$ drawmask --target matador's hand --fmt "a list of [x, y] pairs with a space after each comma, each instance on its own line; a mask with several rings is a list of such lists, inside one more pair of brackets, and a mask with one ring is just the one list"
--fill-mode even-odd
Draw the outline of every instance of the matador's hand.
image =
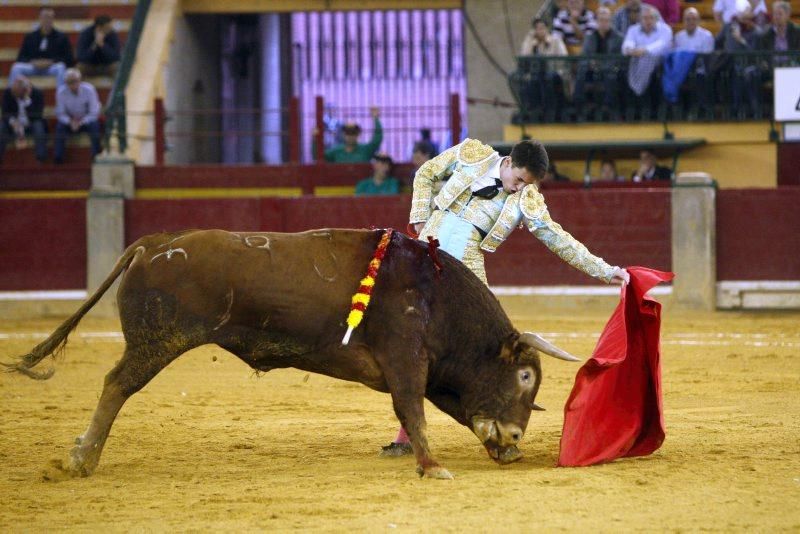
[[630, 281], [630, 276], [627, 270], [623, 268], [619, 267], [615, 267], [615, 269], [611, 281], [612, 284], [620, 285], [624, 284], [628, 284]]

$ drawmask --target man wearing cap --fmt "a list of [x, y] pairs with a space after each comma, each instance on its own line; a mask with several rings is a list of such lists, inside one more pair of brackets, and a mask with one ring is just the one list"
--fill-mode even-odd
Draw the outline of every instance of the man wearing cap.
[[373, 168], [373, 176], [360, 181], [356, 184], [355, 195], [385, 195], [398, 194], [400, 189], [399, 181], [391, 175], [393, 168], [393, 159], [387, 154], [382, 152], [375, 155], [372, 162]]
[[361, 127], [355, 123], [346, 123], [342, 128], [344, 136], [344, 143], [333, 147], [324, 152], [324, 158], [326, 162], [341, 163], [360, 163], [369, 162], [380, 146], [383, 138], [382, 125], [379, 119], [379, 111], [377, 107], [373, 107], [369, 110], [374, 121], [374, 128], [372, 137], [368, 143], [364, 144], [358, 143], [358, 139], [361, 133]]
[[[536, 141], [522, 141], [513, 147], [510, 156], [502, 157], [491, 147], [477, 140], [467, 139], [422, 165], [415, 176], [410, 219], [410, 225], [422, 241], [430, 237], [438, 240], [440, 248], [462, 262], [488, 286], [484, 265], [484, 252], [494, 252], [519, 225], [523, 225], [552, 251], [572, 266], [606, 283], [629, 282], [629, 274], [624, 268], [613, 266], [593, 254], [551, 218], [544, 199], [537, 186], [548, 169], [549, 159], [544, 146]], [[402, 428], [395, 441], [382, 451], [383, 456], [397, 456], [411, 452], [405, 432]], [[445, 178], [446, 183], [438, 194], [433, 195], [434, 185]]]

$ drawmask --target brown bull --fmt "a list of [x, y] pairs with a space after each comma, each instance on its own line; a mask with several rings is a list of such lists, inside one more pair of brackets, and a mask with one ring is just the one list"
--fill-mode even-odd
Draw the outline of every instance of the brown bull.
[[503, 464], [521, 457], [516, 447], [526, 429], [541, 380], [541, 369], [537, 349], [565, 360], [572, 357], [534, 335], [516, 331], [494, 296], [474, 274], [446, 253], [438, 253], [443, 269], [439, 276], [424, 244], [394, 232], [373, 289], [371, 303], [348, 345], [341, 345], [350, 303], [381, 236], [381, 231], [323, 230], [292, 234], [264, 233], [234, 233], [212, 230], [146, 236], [129, 247], [99, 289], [45, 341], [8, 368], [35, 378], [48, 378], [52, 373], [37, 373], [30, 369], [65, 346], [67, 337], [84, 315], [125, 270], [116, 298], [126, 345], [123, 357], [106, 377], [102, 395], [87, 431], [79, 438], [64, 469], [71, 475], [89, 476], [96, 467], [114, 419], [127, 399], [183, 353], [204, 344], [217, 344], [259, 371], [290, 367], [357, 382], [391, 395], [395, 412], [410, 436], [420, 475], [441, 478], [452, 476], [435, 461], [427, 444], [423, 406], [424, 397], [476, 434], [493, 459]]

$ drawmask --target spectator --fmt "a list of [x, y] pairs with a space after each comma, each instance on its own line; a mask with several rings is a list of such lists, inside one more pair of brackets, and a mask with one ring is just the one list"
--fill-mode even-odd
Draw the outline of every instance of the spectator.
[[597, 180], [609, 182], [625, 182], [625, 177], [618, 174], [616, 165], [614, 160], [610, 159], [605, 159], [601, 161], [600, 173]]
[[[791, 3], [780, 0], [772, 4], [773, 10], [772, 25], [763, 35], [754, 37], [757, 49], [766, 52], [795, 51], [800, 50], [800, 28], [790, 20], [791, 16]], [[788, 66], [787, 57], [775, 54], [768, 63], [760, 62], [756, 65], [749, 65], [744, 70], [744, 83], [754, 118], [758, 119], [763, 117], [763, 105], [761, 95], [761, 84], [772, 79], [773, 67]]]
[[715, 0], [713, 6], [714, 19], [725, 24], [729, 24], [738, 16], [747, 12], [749, 8], [749, 4], [748, 0]]
[[628, 29], [635, 24], [640, 23], [641, 5], [641, 0], [626, 0], [625, 5], [621, 7], [614, 13], [613, 24], [614, 29], [622, 35], [626, 35]]
[[567, 9], [561, 9], [553, 20], [553, 34], [559, 36], [567, 46], [582, 46], [584, 40], [587, 35], [596, 29], [596, 23], [594, 13], [585, 7], [584, 0], [568, 0], [567, 5]]
[[434, 156], [438, 154], [439, 148], [438, 143], [432, 139], [432, 133], [430, 128], [420, 128], [420, 138], [417, 142], [426, 142], [430, 144], [434, 151]]
[[800, 27], [791, 21], [791, 3], [780, 0], [773, 3], [773, 23], [758, 41], [758, 47], [761, 50], [772, 51], [795, 51], [800, 50]]
[[622, 47], [622, 53], [632, 57], [628, 72], [628, 84], [638, 101], [642, 114], [642, 119], [649, 119], [651, 114], [658, 105], [659, 100], [658, 83], [651, 82], [664, 54], [668, 52], [672, 43], [672, 31], [670, 27], [658, 19], [658, 12], [651, 5], [642, 5], [641, 22], [630, 27], [627, 32]]
[[43, 93], [32, 85], [29, 79], [23, 75], [18, 75], [12, 84], [4, 91], [2, 101], [2, 122], [0, 126], [0, 163], [2, 160], [6, 145], [10, 139], [14, 139], [18, 148], [26, 146], [25, 135], [33, 135], [35, 146], [35, 156], [38, 162], [45, 162], [47, 158], [46, 137], [46, 125], [43, 119], [44, 101]]
[[770, 26], [770, 18], [764, 0], [748, 0], [748, 7], [745, 12], [737, 15], [736, 19], [742, 26], [745, 33], [752, 31], [758, 36], [764, 35]]
[[612, 56], [599, 61], [583, 61], [578, 65], [574, 96], [574, 101], [577, 112], [578, 120], [583, 121], [587, 119], [586, 108], [587, 97], [586, 92], [586, 82], [603, 82], [603, 106], [599, 111], [598, 115], [608, 115], [612, 120], [619, 117], [619, 89], [621, 80], [622, 66], [615, 56], [620, 54], [623, 40], [623, 36], [612, 27], [611, 22], [612, 16], [609, 7], [601, 6], [597, 11], [597, 30], [588, 35], [584, 42], [583, 55], [601, 55]]
[[370, 112], [374, 122], [374, 129], [372, 137], [368, 143], [364, 144], [358, 143], [358, 139], [361, 133], [361, 127], [355, 123], [346, 123], [342, 128], [344, 136], [344, 143], [333, 147], [324, 152], [324, 158], [326, 162], [343, 163], [358, 163], [370, 161], [375, 153], [381, 145], [383, 136], [382, 126], [379, 116], [379, 111], [377, 107], [372, 107]]
[[557, 111], [562, 104], [564, 80], [566, 73], [565, 65], [557, 65], [553, 62], [537, 59], [541, 57], [559, 57], [568, 55], [565, 44], [559, 35], [551, 34], [545, 21], [540, 18], [535, 18], [532, 23], [533, 29], [526, 35], [521, 48], [520, 55], [525, 56], [535, 55], [522, 84], [522, 104], [526, 107], [542, 112], [536, 113], [537, 117], [543, 114], [545, 122], [552, 122], [555, 118]]
[[18, 54], [16, 61], [11, 68], [9, 79], [11, 83], [20, 75], [55, 76], [58, 88], [64, 83], [64, 75], [66, 68], [73, 64], [73, 56], [71, 44], [67, 36], [53, 27], [55, 15], [53, 8], [41, 8], [39, 18], [39, 27], [33, 31], [25, 35], [22, 46]]
[[77, 67], [84, 77], [102, 75], [114, 77], [118, 68], [120, 57], [120, 42], [117, 34], [113, 29], [111, 16], [105, 15], [99, 15], [94, 19], [94, 24], [84, 29], [79, 36], [76, 49], [78, 63]]
[[393, 170], [393, 160], [387, 153], [377, 153], [372, 160], [373, 169], [373, 173], [372, 177], [362, 180], [356, 185], [355, 195], [383, 195], [398, 194], [400, 191], [400, 184], [398, 180], [391, 175]]
[[687, 78], [686, 89], [688, 93], [694, 95], [690, 118], [700, 117], [704, 119], [710, 108], [708, 80], [707, 76], [708, 68], [707, 61], [715, 46], [712, 33], [699, 25], [700, 17], [696, 8], [690, 7], [683, 12], [684, 29], [675, 34], [674, 47], [675, 52], [689, 54], [673, 54], [667, 63], [671, 68], [665, 65], [664, 78], [665, 98], [672, 103], [677, 103], [679, 90]]
[[546, 171], [542, 180], [542, 182], [569, 182], [571, 181], [569, 177], [565, 175], [558, 172], [556, 163], [551, 160]]
[[415, 143], [412, 154], [412, 162], [415, 168], [415, 172], [423, 164], [437, 155], [436, 147], [428, 140], [420, 140]]
[[54, 160], [57, 164], [63, 164], [66, 139], [68, 135], [84, 132], [89, 135], [92, 148], [92, 157], [96, 156], [100, 151], [100, 129], [99, 122], [100, 104], [96, 90], [92, 84], [82, 81], [80, 71], [71, 67], [65, 72], [65, 84], [56, 91], [56, 115], [57, 119]]
[[672, 175], [672, 171], [668, 168], [658, 165], [655, 153], [652, 149], [645, 149], [640, 152], [640, 165], [637, 171], [632, 174], [632, 181], [637, 182], [659, 180], [671, 180]]
[[649, 5], [655, 7], [658, 11], [662, 20], [663, 21], [668, 24], [674, 24], [680, 21], [680, 6], [678, 0], [643, 0]]

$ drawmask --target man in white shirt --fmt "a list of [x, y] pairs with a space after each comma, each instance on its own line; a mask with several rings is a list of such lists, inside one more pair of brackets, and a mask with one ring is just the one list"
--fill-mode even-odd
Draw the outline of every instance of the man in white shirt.
[[641, 22], [630, 27], [627, 32], [622, 47], [622, 54], [632, 57], [628, 73], [628, 85], [634, 94], [643, 119], [647, 120], [658, 106], [660, 96], [657, 83], [651, 83], [663, 56], [670, 51], [672, 44], [672, 30], [668, 25], [659, 20], [658, 10], [647, 4], [642, 4]]
[[58, 164], [63, 163], [66, 139], [68, 135], [80, 133], [87, 133], [90, 138], [93, 158], [101, 151], [100, 142], [100, 128], [99, 124], [100, 104], [96, 89], [91, 83], [81, 81], [81, 72], [74, 68], [66, 70], [65, 77], [65, 84], [59, 88], [56, 94], [56, 115], [57, 119], [54, 155], [54, 161]]
[[700, 16], [696, 8], [690, 7], [685, 10], [683, 15], [684, 29], [677, 33], [674, 40], [674, 50], [690, 52], [698, 54], [684, 84], [689, 95], [695, 95], [690, 104], [690, 118], [704, 118], [710, 110], [708, 96], [710, 92], [708, 85], [707, 74], [708, 70], [707, 65], [708, 56], [714, 49], [714, 37], [710, 31], [700, 26]]
[[716, 20], [725, 24], [729, 24], [736, 17], [748, 11], [750, 7], [748, 0], [715, 0], [713, 7], [714, 16]]

